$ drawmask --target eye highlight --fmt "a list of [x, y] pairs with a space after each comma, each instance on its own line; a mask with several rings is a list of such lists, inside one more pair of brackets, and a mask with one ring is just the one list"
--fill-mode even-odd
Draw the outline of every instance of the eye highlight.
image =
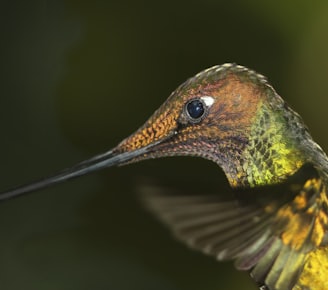
[[196, 99], [189, 101], [185, 106], [185, 110], [188, 117], [191, 122], [195, 123], [200, 122], [205, 114], [206, 110], [206, 105], [202, 99]]

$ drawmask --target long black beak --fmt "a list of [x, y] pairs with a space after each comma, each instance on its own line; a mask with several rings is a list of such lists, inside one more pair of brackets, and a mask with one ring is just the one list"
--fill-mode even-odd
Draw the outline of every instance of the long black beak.
[[145, 154], [155, 145], [160, 142], [156, 142], [130, 152], [117, 153], [115, 150], [111, 150], [103, 154], [94, 157], [80, 163], [70, 168], [64, 170], [52, 176], [21, 186], [0, 193], [0, 200], [4, 200], [9, 199], [31, 192], [51, 186], [80, 176], [106, 168], [124, 164], [132, 160]]

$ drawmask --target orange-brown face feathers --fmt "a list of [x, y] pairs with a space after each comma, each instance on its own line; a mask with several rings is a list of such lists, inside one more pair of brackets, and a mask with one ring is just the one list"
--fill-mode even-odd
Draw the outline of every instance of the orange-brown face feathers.
[[171, 106], [167, 105], [169, 106], [164, 106], [157, 110], [151, 118], [136, 132], [129, 137], [122, 141], [116, 149], [122, 152], [131, 151], [136, 150], [149, 145], [149, 144], [158, 142], [168, 138], [173, 135], [177, 128], [177, 120], [180, 110]]

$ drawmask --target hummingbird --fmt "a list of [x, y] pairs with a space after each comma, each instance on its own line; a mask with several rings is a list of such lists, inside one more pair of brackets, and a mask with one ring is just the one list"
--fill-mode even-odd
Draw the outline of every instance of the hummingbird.
[[173, 231], [177, 238], [191, 247], [219, 260], [233, 260], [238, 270], [247, 271], [260, 289], [279, 290], [328, 290], [328, 158], [319, 145], [314, 141], [302, 119], [277, 93], [264, 76], [241, 65], [228, 63], [209, 68], [195, 75], [179, 86], [141, 127], [111, 150], [89, 159], [49, 177], [0, 193], [0, 200], [6, 200], [105, 168], [127, 164], [152, 158], [172, 156], [197, 156], [214, 162], [224, 171], [231, 190], [214, 194], [172, 194], [155, 190], [144, 195], [145, 204]]

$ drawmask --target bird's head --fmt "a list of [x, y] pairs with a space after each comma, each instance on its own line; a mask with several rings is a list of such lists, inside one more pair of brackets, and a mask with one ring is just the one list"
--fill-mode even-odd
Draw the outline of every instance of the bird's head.
[[[283, 115], [288, 108], [285, 103], [268, 83], [264, 77], [244, 67], [233, 64], [225, 64], [210, 68], [189, 79], [175, 90], [165, 102], [149, 119], [142, 127], [129, 137], [121, 142], [114, 150], [117, 154], [125, 152], [133, 152], [141, 148], [149, 148], [142, 154], [128, 161], [130, 162], [148, 158], [185, 155], [202, 157], [216, 162], [225, 172], [232, 186], [264, 184], [272, 182], [272, 178], [282, 178], [289, 171], [295, 171], [300, 164], [277, 161], [278, 158], [287, 158], [292, 146], [288, 137], [287, 125]], [[277, 169], [271, 164], [270, 158], [277, 163]]]

